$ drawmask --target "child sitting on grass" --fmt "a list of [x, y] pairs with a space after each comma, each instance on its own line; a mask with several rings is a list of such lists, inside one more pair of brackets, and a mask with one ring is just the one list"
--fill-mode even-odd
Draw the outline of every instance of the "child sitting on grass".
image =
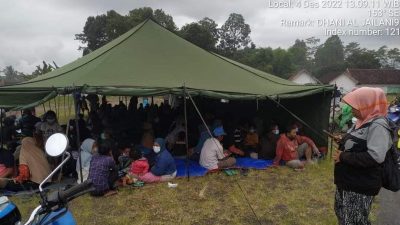
[[127, 145], [125, 145], [121, 147], [120, 154], [118, 158], [118, 174], [120, 178], [125, 176], [128, 172], [130, 168], [129, 168], [131, 164], [132, 160], [130, 156], [131, 148]]
[[94, 189], [91, 193], [94, 196], [107, 196], [118, 193], [115, 189], [115, 185], [114, 185], [118, 178], [118, 172], [114, 160], [112, 156], [112, 145], [111, 141], [107, 140], [103, 140], [98, 142], [98, 155], [94, 155], [91, 160], [88, 179], [92, 181]]
[[132, 158], [134, 160], [131, 165], [130, 171], [130, 175], [136, 178], [137, 178], [144, 175], [145, 174], [149, 171], [149, 165], [148, 160], [144, 157], [140, 151], [133, 151]]
[[130, 166], [128, 174], [122, 178], [122, 185], [125, 186], [129, 184], [131, 184], [141, 176], [145, 175], [149, 170], [149, 165], [148, 161], [139, 150], [134, 150], [133, 148], [130, 153], [130, 159], [133, 160], [133, 161]]

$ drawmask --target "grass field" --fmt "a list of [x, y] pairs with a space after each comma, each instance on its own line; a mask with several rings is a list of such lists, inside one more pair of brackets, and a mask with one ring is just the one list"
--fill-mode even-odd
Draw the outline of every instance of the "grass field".
[[[229, 177], [222, 173], [209, 175], [199, 178], [193, 178], [189, 181], [182, 179], [175, 180], [178, 184], [178, 188], [168, 188], [166, 183], [149, 185], [139, 188], [120, 188], [118, 195], [103, 198], [94, 198], [87, 195], [79, 198], [70, 203], [70, 207], [78, 223], [87, 225], [96, 224], [110, 225], [139, 224], [251, 224], [260, 224], [246, 201], [246, 197], [253, 208], [261, 224], [318, 225], [338, 224], [333, 209], [334, 196], [333, 171], [333, 163], [327, 160], [318, 164], [310, 166], [303, 172], [296, 172], [284, 167], [269, 169], [262, 171], [252, 171], [246, 176], [237, 175]], [[38, 196], [31, 198], [15, 197], [11, 199], [19, 206], [25, 220], [31, 211], [39, 202]], [[375, 203], [372, 212], [371, 219], [376, 222], [377, 204]], [[242, 188], [246, 196], [242, 194]]]

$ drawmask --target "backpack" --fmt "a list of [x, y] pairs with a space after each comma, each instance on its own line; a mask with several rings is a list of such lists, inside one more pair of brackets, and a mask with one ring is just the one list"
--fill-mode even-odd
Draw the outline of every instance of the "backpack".
[[398, 147], [399, 137], [399, 127], [393, 122], [387, 119], [386, 119], [389, 125], [390, 130], [389, 130], [392, 136], [393, 144], [391, 148], [387, 152], [385, 160], [382, 164], [383, 168], [382, 181], [382, 187], [393, 192], [396, 192], [400, 190], [400, 152]]

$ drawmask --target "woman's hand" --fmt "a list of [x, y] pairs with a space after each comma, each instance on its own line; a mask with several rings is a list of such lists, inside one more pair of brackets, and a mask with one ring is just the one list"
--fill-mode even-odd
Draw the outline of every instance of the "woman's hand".
[[340, 156], [342, 153], [342, 151], [336, 150], [335, 151], [333, 154], [333, 158], [335, 162], [335, 163], [339, 163], [340, 161]]
[[335, 135], [334, 138], [333, 138], [336, 143], [339, 143], [342, 139], [343, 138], [342, 135]]

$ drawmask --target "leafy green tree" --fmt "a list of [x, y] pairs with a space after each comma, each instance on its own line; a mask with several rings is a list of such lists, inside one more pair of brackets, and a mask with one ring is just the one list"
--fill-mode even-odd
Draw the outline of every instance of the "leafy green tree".
[[213, 39], [212, 34], [203, 28], [200, 24], [196, 23], [190, 23], [182, 27], [179, 33], [183, 38], [204, 49], [209, 50], [213, 50], [215, 47], [215, 43]]
[[13, 66], [7, 66], [1, 71], [5, 76], [5, 81], [11, 83], [15, 83], [23, 81], [23, 76], [24, 74], [15, 70]]
[[42, 65], [40, 65], [36, 66], [36, 70], [32, 73], [33, 76], [37, 76], [45, 74], [50, 72], [56, 69], [57, 68], [59, 67], [57, 65], [54, 61], [52, 66], [51, 64], [44, 61], [43, 60]]
[[344, 50], [345, 56], [346, 67], [350, 68], [369, 69], [377, 69], [381, 68], [381, 64], [378, 55], [376, 51], [370, 50], [368, 50], [364, 48], [360, 48], [360, 44], [356, 42], [352, 42], [347, 45], [346, 46]]
[[233, 59], [247, 65], [258, 69], [269, 73], [273, 72], [272, 60], [273, 62], [273, 52], [272, 48], [245, 48], [239, 50], [234, 53]]
[[391, 68], [396, 68], [396, 65], [400, 63], [400, 50], [398, 48], [395, 48], [391, 49], [387, 52], [388, 64]]
[[148, 18], [152, 18], [163, 26], [172, 31], [175, 32], [177, 29], [172, 17], [160, 9], [154, 11], [148, 7], [141, 8], [132, 10], [125, 16], [119, 14], [113, 10], [108, 11], [106, 14], [99, 15], [95, 17], [91, 16], [87, 19], [82, 33], [75, 35], [75, 39], [87, 46], [80, 46], [78, 50], [83, 50], [83, 56], [103, 46], [121, 35]]
[[153, 14], [153, 19], [154, 19], [160, 24], [169, 30], [175, 32], [177, 31], [177, 28], [173, 20], [173, 18], [171, 15], [167, 14], [161, 9], [156, 9]]
[[321, 75], [327, 72], [337, 71], [341, 71], [345, 69], [344, 56], [344, 47], [342, 42], [338, 36], [335, 35], [328, 38], [322, 46], [318, 48], [315, 54], [315, 71], [317, 75]]
[[227, 56], [231, 56], [234, 52], [241, 48], [247, 47], [251, 41], [250, 36], [251, 30], [249, 25], [245, 23], [245, 21], [242, 15], [234, 13], [232, 13], [227, 20], [220, 29], [220, 42], [218, 46], [221, 53]]
[[376, 51], [376, 54], [382, 66], [382, 68], [386, 68], [389, 67], [388, 59], [387, 57], [387, 53], [388, 49], [386, 45], [382, 46]]
[[293, 73], [295, 69], [291, 60], [291, 54], [287, 51], [283, 49], [279, 48], [273, 50], [273, 62], [272, 60], [273, 71], [272, 71], [274, 75], [278, 75], [286, 79]]
[[300, 69], [307, 68], [309, 63], [308, 64], [307, 55], [307, 47], [306, 43], [302, 40], [297, 39], [295, 42], [295, 44], [288, 49], [288, 51], [291, 57], [291, 60], [296, 68], [296, 69]]
[[213, 20], [207, 17], [206, 17], [199, 21], [198, 20], [198, 24], [200, 24], [207, 32], [211, 33], [213, 42], [214, 42], [214, 47], [220, 38], [219, 33], [218, 24]]
[[305, 41], [307, 48], [307, 60], [309, 61], [313, 61], [315, 57], [315, 54], [318, 49], [319, 48], [320, 48], [319, 42], [320, 44], [320, 39], [314, 37], [309, 37], [311, 38], [307, 38]]
[[141, 8], [134, 9], [130, 11], [129, 11], [127, 16], [126, 16], [130, 27], [134, 27], [148, 18], [151, 18], [153, 15], [153, 9], [149, 7], [143, 7]]
[[218, 31], [217, 27], [218, 25], [212, 20], [208, 18], [205, 18], [196, 23], [193, 23], [187, 24], [182, 27], [179, 32], [180, 36], [202, 48], [207, 50], [211, 50], [211, 51], [215, 50], [216, 43], [218, 42]]

